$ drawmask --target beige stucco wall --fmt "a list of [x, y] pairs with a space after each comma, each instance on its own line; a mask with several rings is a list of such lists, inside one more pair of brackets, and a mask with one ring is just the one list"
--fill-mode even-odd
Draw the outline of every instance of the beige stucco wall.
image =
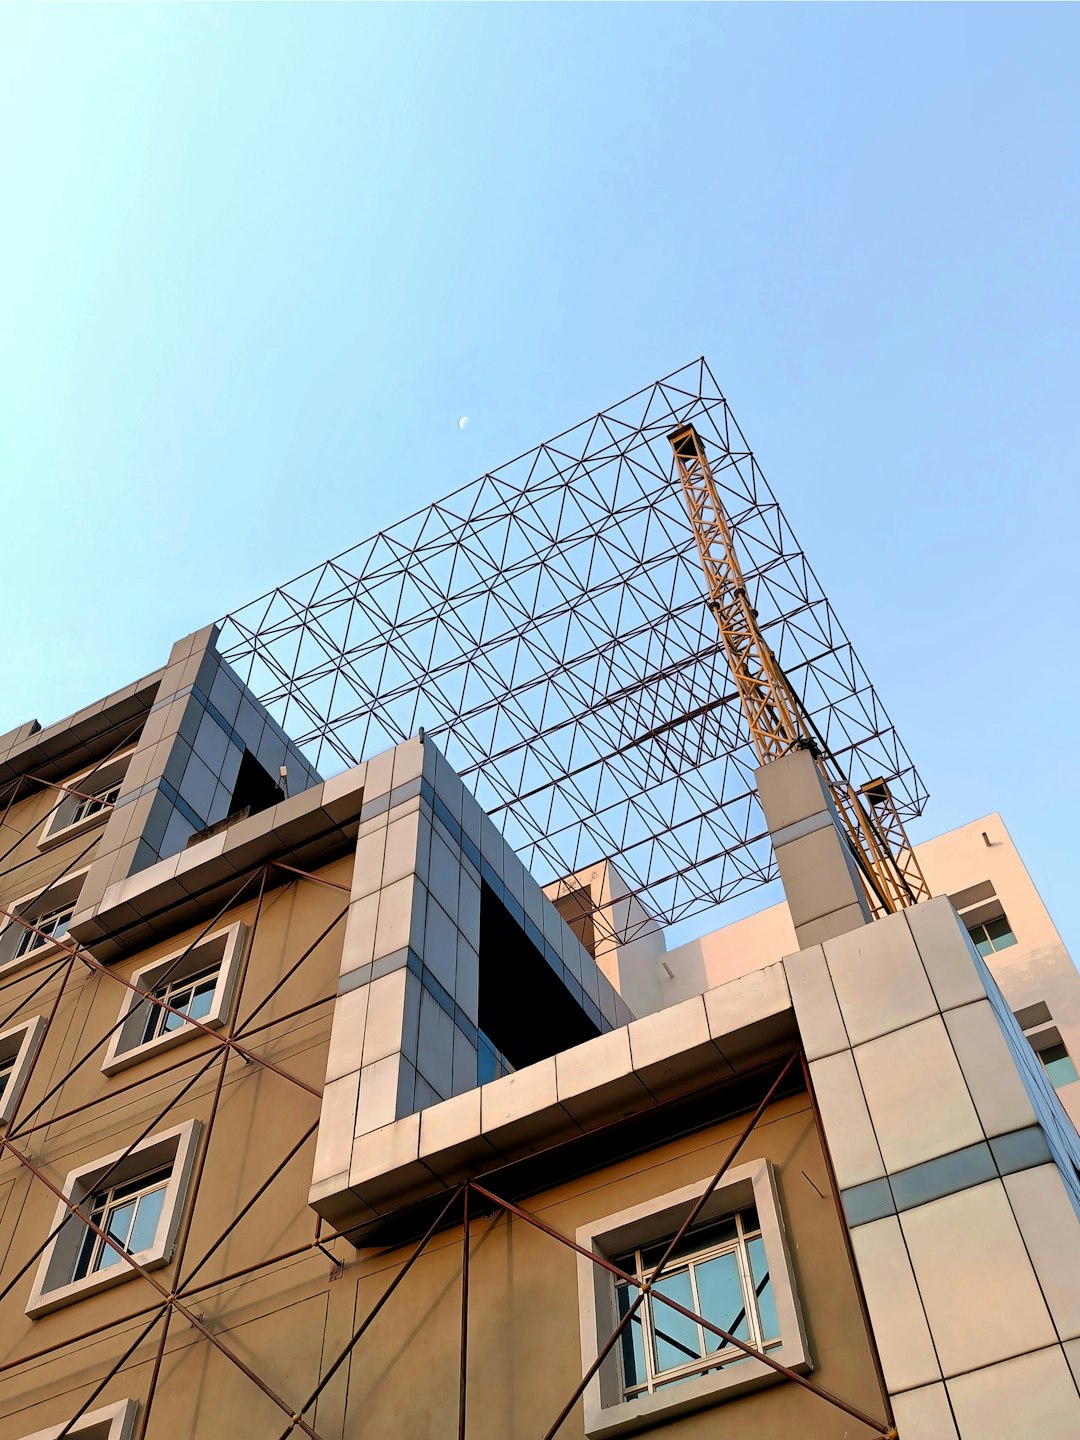
[[[202, 1034], [107, 1079], [99, 1070], [105, 1046], [93, 1047], [117, 1019], [123, 991], [114, 980], [77, 968], [60, 1003], [21, 1112], [25, 1115], [81, 1056], [94, 1052], [38, 1117], [52, 1122], [14, 1140], [58, 1186], [72, 1168], [127, 1146], [149, 1125], [152, 1134], [194, 1117], [208, 1124], [220, 1064], [215, 1064], [159, 1123], [155, 1118], [220, 1046]], [[260, 1368], [277, 1377], [283, 1390], [293, 1362], [301, 1390], [317, 1371], [309, 1340], [322, 1334], [330, 1262], [312, 1246], [316, 1222], [306, 1204], [314, 1147], [313, 1136], [200, 1275], [206, 1282], [299, 1246], [305, 1253], [258, 1277], [204, 1295], [194, 1304], [213, 1328], [239, 1326], [237, 1349], [249, 1358], [257, 1348]], [[206, 1153], [206, 1169], [194, 1209], [185, 1269], [189, 1271], [319, 1114], [319, 1098], [262, 1067], [235, 1056], [229, 1063]], [[12, 1440], [67, 1418], [120, 1351], [131, 1342], [145, 1318], [107, 1333], [95, 1343], [77, 1342], [54, 1356], [0, 1373], [0, 1440]], [[336, 917], [348, 899], [339, 890], [297, 879], [266, 894], [236, 1010], [248, 1016], [284, 972]], [[74, 1338], [159, 1301], [150, 1284], [138, 1277], [33, 1321], [24, 1313], [37, 1262], [0, 1301], [0, 1365]], [[55, 1198], [9, 1154], [0, 1158], [0, 1292], [9, 1283], [45, 1238], [53, 1221]], [[221, 1414], [233, 1413], [233, 1426], [176, 1428], [172, 1420], [181, 1387], [211, 1404], [199, 1381], [172, 1378], [186, 1347], [211, 1348], [183, 1320], [173, 1320], [162, 1404], [154, 1432], [162, 1436], [263, 1434], [250, 1419], [259, 1393], [245, 1380], [237, 1397], [224, 1385]], [[320, 1092], [325, 1072], [331, 1005], [327, 1003], [253, 1037], [249, 1046]], [[339, 966], [341, 925], [311, 955], [258, 1016], [259, 1026], [333, 995]], [[56, 981], [34, 996], [46, 966], [0, 982], [0, 1013], [6, 1016], [25, 1001], [24, 1016], [46, 1012], [56, 992]], [[112, 967], [123, 976], [196, 938], [198, 928], [177, 935]], [[109, 1387], [105, 1399], [145, 1393], [156, 1330], [126, 1382]], [[323, 878], [348, 886], [351, 856], [319, 871]], [[257, 900], [253, 898], [221, 919], [254, 925]], [[303, 1320], [281, 1312], [303, 1300]], [[172, 1264], [155, 1274], [167, 1286], [176, 1268]]]
[[[483, 1217], [473, 1224], [468, 1433], [472, 1440], [535, 1440], [551, 1422], [581, 1375], [575, 1256], [521, 1223]], [[439, 1235], [322, 1397], [312, 1422], [325, 1440], [364, 1435], [369, 1440], [444, 1440], [456, 1427], [461, 1246], [460, 1226]], [[335, 1242], [347, 1265], [336, 1279], [318, 1251], [208, 1295], [197, 1308], [216, 1333], [290, 1400], [303, 1399], [397, 1272], [408, 1250], [355, 1252]], [[874, 1414], [881, 1408], [836, 1217], [827, 1181], [806, 1097], [796, 1095], [768, 1110], [739, 1159], [769, 1156], [776, 1168], [818, 1382]], [[281, 1414], [224, 1358], [178, 1319], [172, 1329], [149, 1435], [224, 1440], [277, 1435]], [[570, 1234], [586, 1221], [658, 1195], [716, 1171], [746, 1119], [736, 1118], [534, 1197], [526, 1203], [559, 1231]], [[272, 1075], [248, 1083], [245, 1071], [222, 1105], [218, 1162], [207, 1176], [189, 1253], [195, 1255], [256, 1175], [305, 1123], [303, 1096], [290, 1100]], [[831, 1406], [785, 1382], [675, 1422], [663, 1432], [674, 1440], [742, 1440], [839, 1439], [853, 1424]], [[0, 1388], [0, 1440], [11, 1440], [63, 1418], [137, 1331], [132, 1326], [5, 1377]], [[267, 1204], [242, 1226], [221, 1265], [228, 1269], [311, 1236], [311, 1218], [303, 1204], [305, 1158], [298, 1161]], [[15, 1343], [35, 1347], [144, 1302], [146, 1287], [137, 1281], [37, 1323]], [[144, 1395], [154, 1351], [152, 1336], [107, 1390], [104, 1400]], [[292, 1067], [309, 1074], [316, 1046], [292, 1052]], [[580, 1405], [561, 1432], [570, 1440], [583, 1437]], [[207, 1113], [205, 1092], [185, 1113]]]

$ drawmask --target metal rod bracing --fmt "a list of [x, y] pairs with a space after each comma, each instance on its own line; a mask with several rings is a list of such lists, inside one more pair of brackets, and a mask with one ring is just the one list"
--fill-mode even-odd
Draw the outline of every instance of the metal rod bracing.
[[[653, 1290], [652, 1296], [685, 1317], [701, 1324], [706, 1330], [750, 1356], [759, 1359], [780, 1374], [874, 1428], [888, 1440], [888, 1429], [850, 1404], [781, 1363], [767, 1353], [757, 1349], [681, 1304], [660, 1290]], [[597, 1252], [588, 1250], [539, 1219], [536, 1215], [521, 1208], [474, 1182], [470, 1182], [470, 1188], [479, 1195], [566, 1246], [619, 1279], [631, 1284], [640, 1291], [644, 1288], [641, 1280], [625, 1271]]]
[[705, 1206], [729, 1167], [748, 1139], [758, 1121], [798, 1057], [793, 1053], [786, 1061], [717, 1172], [687, 1214], [675, 1235], [668, 1244], [656, 1265], [649, 1285], [642, 1287], [599, 1352], [552, 1425], [545, 1433], [544, 1440], [552, 1440], [560, 1429], [611, 1351], [617, 1343], [666, 1267], [672, 1255]]
[[[199, 1151], [191, 1185], [193, 1194], [201, 1194], [201, 1184], [213, 1138], [215, 1125], [228, 1066], [230, 1052], [223, 1049], [218, 1060], [218, 1070], [204, 1136]], [[139, 1423], [138, 1440], [145, 1440], [157, 1390], [158, 1379], [166, 1350], [173, 1312], [171, 1306], [165, 1315]], [[261, 875], [256, 909], [236, 985], [236, 1007], [241, 1003], [250, 966], [250, 959], [262, 917], [268, 869], [264, 867]], [[183, 1292], [184, 1261], [195, 1213], [195, 1205], [185, 1207], [172, 1262], [175, 1279], [174, 1292]]]
[[159, 1294], [165, 1303], [174, 1308], [206, 1339], [285, 1413], [293, 1416], [292, 1424], [299, 1428], [313, 1440], [321, 1440], [316, 1431], [295, 1415], [287, 1402], [219, 1338], [178, 1296], [167, 1289], [116, 1240], [97, 1224], [95, 1220], [49, 1179], [39, 1167], [4, 1135], [0, 1135], [0, 1149], [8, 1152], [54, 1195], [67, 1211], [101, 1240], [127, 1265]]

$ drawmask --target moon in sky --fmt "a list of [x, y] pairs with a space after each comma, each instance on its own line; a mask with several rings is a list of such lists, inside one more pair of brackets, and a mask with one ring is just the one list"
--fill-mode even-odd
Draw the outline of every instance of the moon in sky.
[[469, 416], [461, 416], [457, 422], [459, 430], [464, 430], [469, 420]]

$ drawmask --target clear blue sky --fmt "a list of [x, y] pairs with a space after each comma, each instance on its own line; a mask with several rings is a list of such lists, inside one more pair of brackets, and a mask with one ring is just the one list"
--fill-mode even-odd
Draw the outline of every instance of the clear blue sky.
[[5, 662], [0, 731], [35, 715], [47, 723], [161, 662], [173, 639], [699, 354], [704, 352], [932, 792], [916, 839], [1000, 808], [1075, 952], [1079, 951], [1077, 594], [1079, 10], [1074, 6], [444, 6], [0, 7], [0, 472], [3, 484]]

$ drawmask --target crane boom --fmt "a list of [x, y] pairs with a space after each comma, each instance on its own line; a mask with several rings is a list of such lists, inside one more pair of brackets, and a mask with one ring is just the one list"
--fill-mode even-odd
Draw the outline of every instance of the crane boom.
[[830, 791], [874, 916], [891, 913], [929, 897], [929, 891], [886, 783], [880, 779], [857, 793], [831, 753], [765, 640], [749, 598], [732, 533], [703, 443], [693, 424], [685, 424], [668, 435], [679, 472], [684, 498], [705, 576], [708, 605], [718, 623], [722, 643], [760, 764], [766, 764], [799, 747], [810, 750]]

